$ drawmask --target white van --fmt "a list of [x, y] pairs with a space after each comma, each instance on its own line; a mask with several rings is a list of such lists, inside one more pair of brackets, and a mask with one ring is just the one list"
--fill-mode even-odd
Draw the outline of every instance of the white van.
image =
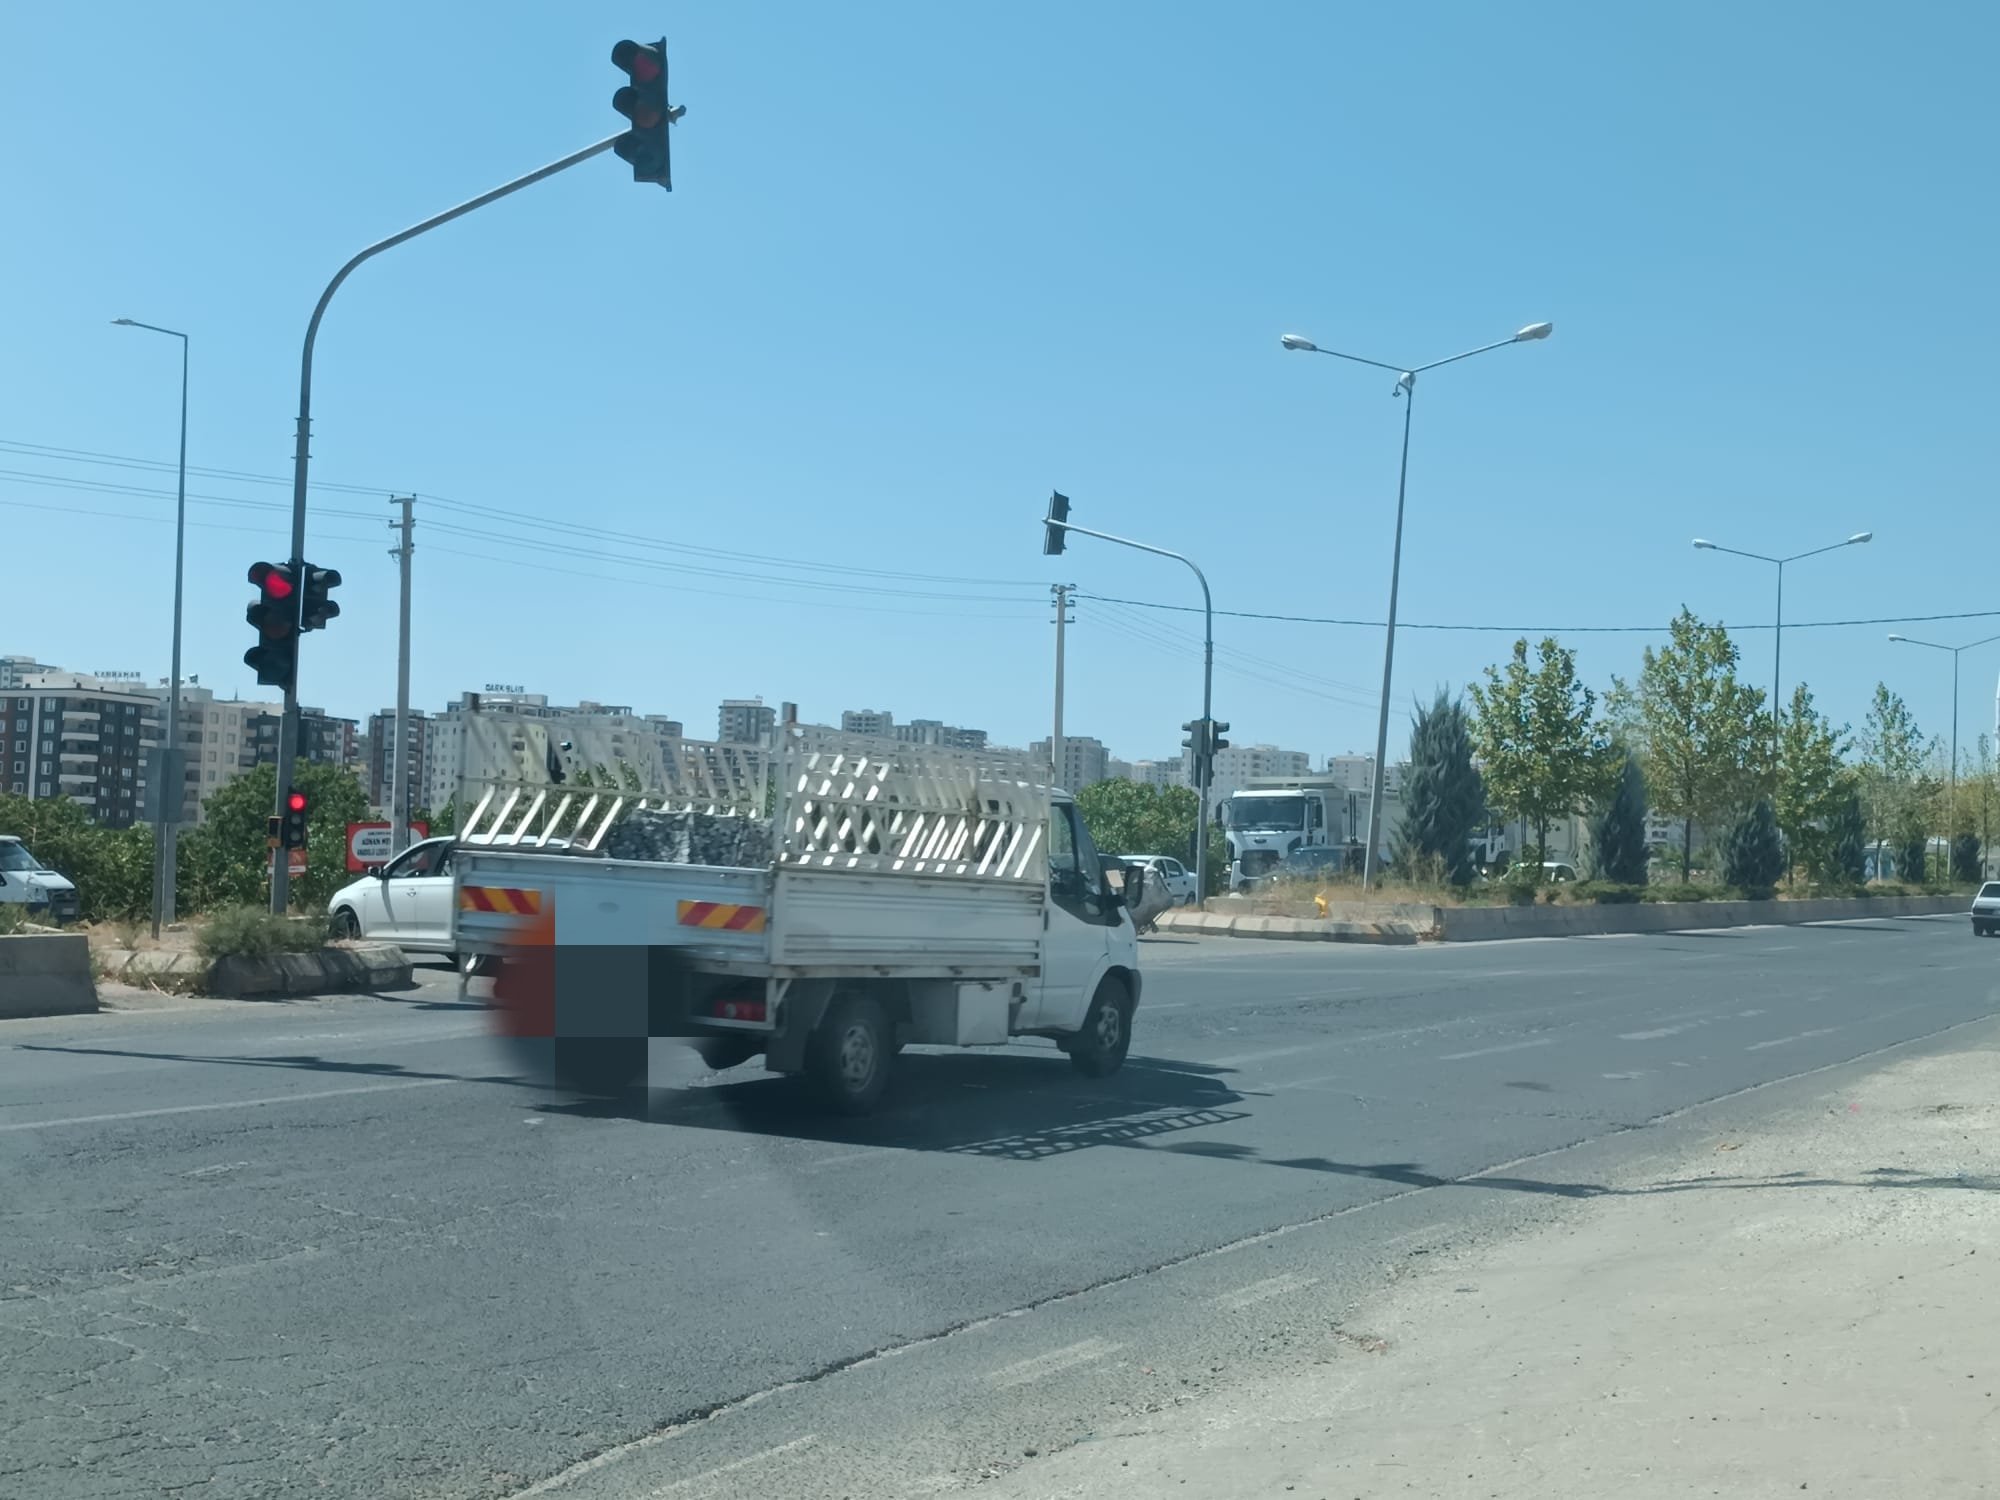
[[41, 865], [20, 838], [14, 835], [0, 834], [0, 904], [24, 906], [29, 919], [58, 924], [76, 921], [80, 914], [80, 898], [76, 886], [64, 876]]

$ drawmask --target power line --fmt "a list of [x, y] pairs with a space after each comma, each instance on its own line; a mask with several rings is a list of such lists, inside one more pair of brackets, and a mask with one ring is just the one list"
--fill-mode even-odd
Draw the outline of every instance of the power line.
[[[1522, 636], [1554, 636], [1584, 634], [1669, 634], [1670, 625], [1612, 625], [1522, 626], [1472, 623], [1398, 622], [1398, 630], [1501, 633]], [[2000, 618], [2000, 609], [1916, 615], [1785, 622], [1785, 629], [1834, 628]], [[1215, 615], [1267, 621], [1382, 630], [1387, 627], [1384, 621], [1216, 609]], [[1079, 592], [1078, 599], [1161, 611], [1200, 614], [1200, 607], [1097, 595]], [[1750, 623], [1727, 626], [1730, 632], [1774, 630], [1774, 623]]]

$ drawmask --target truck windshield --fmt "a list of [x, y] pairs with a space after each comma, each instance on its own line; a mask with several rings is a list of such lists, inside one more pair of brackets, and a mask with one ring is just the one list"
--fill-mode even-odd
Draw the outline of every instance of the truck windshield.
[[39, 870], [43, 868], [23, 844], [12, 841], [0, 842], [0, 871], [26, 872]]
[[1255, 798], [1239, 796], [1231, 799], [1228, 826], [1234, 828], [1299, 829], [1305, 826], [1305, 803], [1303, 798]]

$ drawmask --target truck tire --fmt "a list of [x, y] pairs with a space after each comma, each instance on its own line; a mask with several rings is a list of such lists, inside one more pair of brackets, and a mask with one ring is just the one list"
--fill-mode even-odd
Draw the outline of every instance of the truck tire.
[[1108, 975], [1100, 982], [1081, 1029], [1069, 1040], [1067, 1049], [1072, 1065], [1087, 1077], [1105, 1077], [1117, 1072], [1122, 1065], [1129, 1049], [1132, 1006], [1127, 986], [1116, 975]]
[[880, 1003], [865, 995], [836, 995], [807, 1044], [806, 1075], [823, 1104], [842, 1113], [858, 1115], [871, 1111], [886, 1092], [894, 1050], [893, 1032]]

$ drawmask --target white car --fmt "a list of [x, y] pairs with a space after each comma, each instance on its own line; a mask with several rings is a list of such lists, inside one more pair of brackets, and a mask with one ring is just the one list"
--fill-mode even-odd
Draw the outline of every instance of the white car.
[[390, 941], [410, 952], [449, 954], [451, 950], [452, 857], [454, 840], [446, 836], [416, 843], [386, 864], [338, 889], [329, 901], [329, 915], [335, 937]]
[[2000, 930], [2000, 882], [1988, 882], [1983, 884], [1973, 901], [1970, 911], [1972, 929], [1975, 936], [1986, 936]]
[[1115, 856], [1123, 862], [1145, 867], [1147, 885], [1166, 893], [1171, 905], [1194, 905], [1197, 895], [1194, 874], [1176, 858], [1162, 855], [1128, 855]]

